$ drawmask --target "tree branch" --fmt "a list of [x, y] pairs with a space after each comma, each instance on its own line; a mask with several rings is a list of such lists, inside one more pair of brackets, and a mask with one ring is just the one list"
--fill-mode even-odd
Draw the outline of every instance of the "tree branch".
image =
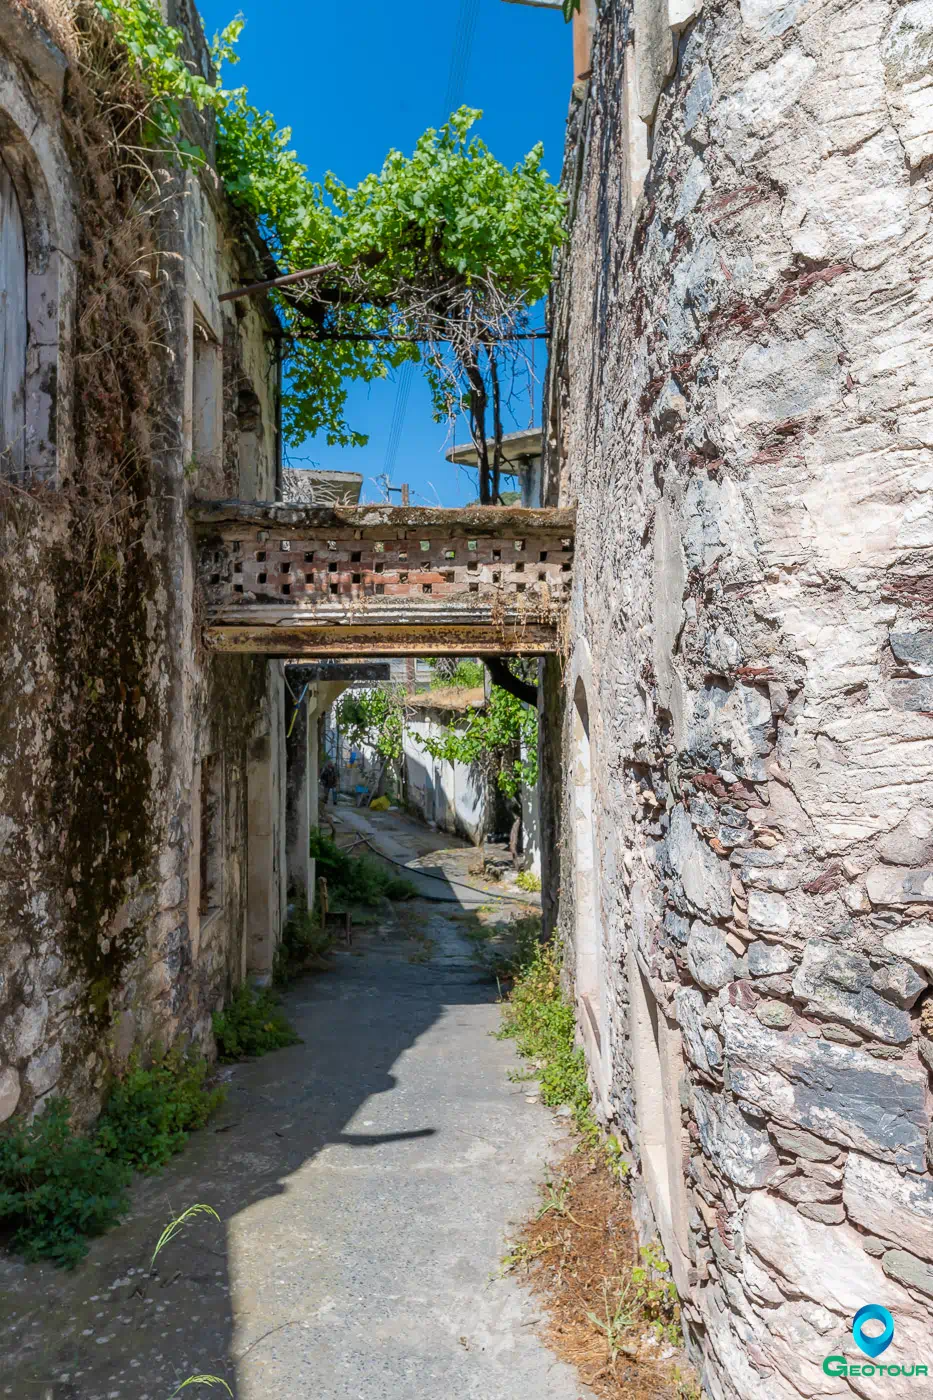
[[536, 708], [538, 695], [537, 687], [526, 682], [513, 675], [505, 661], [500, 657], [485, 656], [480, 658], [484, 663], [489, 673], [491, 682], [526, 704]]

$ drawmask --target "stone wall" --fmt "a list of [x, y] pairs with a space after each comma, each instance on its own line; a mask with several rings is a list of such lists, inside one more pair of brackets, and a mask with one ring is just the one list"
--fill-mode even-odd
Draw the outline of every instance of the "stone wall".
[[[0, 22], [0, 155], [16, 176], [26, 224], [29, 271], [29, 374], [36, 363], [37, 404], [27, 414], [32, 467], [19, 481], [0, 470], [0, 1119], [36, 1109], [49, 1094], [67, 1094], [82, 1120], [97, 1111], [112, 1075], [134, 1050], [187, 1043], [211, 1053], [210, 1016], [247, 972], [252, 942], [278, 939], [284, 910], [285, 858], [269, 849], [276, 885], [263, 928], [249, 927], [246, 879], [251, 745], [282, 727], [283, 697], [278, 665], [246, 657], [211, 659], [202, 646], [188, 506], [194, 497], [236, 491], [246, 463], [251, 486], [274, 498], [277, 430], [274, 324], [263, 305], [219, 304], [219, 291], [254, 279], [260, 268], [210, 173], [161, 172], [136, 186], [95, 114], [108, 106], [85, 87], [109, 69], [62, 54], [28, 15], [7, 7]], [[268, 787], [281, 809], [269, 814], [269, 843], [284, 841], [284, 746], [268, 744]], [[203, 37], [189, 15], [190, 51], [205, 61]], [[237, 409], [251, 437], [244, 450]]]
[[[933, 14], [925, 3], [722, 3], [664, 8], [639, 0], [601, 6], [590, 82], [575, 89], [565, 179], [575, 214], [555, 293], [548, 405], [546, 502], [579, 503], [570, 656], [559, 694], [551, 668], [546, 708], [564, 719], [560, 924], [571, 944], [581, 1028], [603, 1117], [632, 1145], [640, 1228], [660, 1231], [677, 1279], [693, 1344], [713, 1400], [880, 1394], [875, 1381], [824, 1374], [825, 1356], [866, 1363], [849, 1334], [853, 1312], [870, 1301], [890, 1308], [897, 1328], [884, 1364], [933, 1363], [933, 1189], [928, 1068], [933, 1067], [933, 680], [931, 426], [933, 317], [929, 187], [933, 134], [928, 74]], [[923, 1381], [884, 1378], [885, 1395], [917, 1394]]]

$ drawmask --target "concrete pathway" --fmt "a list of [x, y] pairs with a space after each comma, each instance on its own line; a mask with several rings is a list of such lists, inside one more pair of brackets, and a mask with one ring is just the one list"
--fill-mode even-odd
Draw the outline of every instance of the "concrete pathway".
[[[139, 1184], [130, 1220], [94, 1245], [88, 1262], [72, 1275], [2, 1257], [0, 1264], [0, 1395], [32, 1400], [168, 1400], [178, 1383], [196, 1372], [223, 1376], [239, 1400], [575, 1400], [590, 1394], [535, 1336], [538, 1313], [530, 1295], [498, 1271], [510, 1229], [532, 1211], [547, 1159], [559, 1151], [560, 1123], [507, 1073], [517, 1062], [511, 1043], [492, 1038], [499, 1021], [494, 988], [480, 978], [462, 930], [472, 914], [416, 901], [337, 956], [335, 971], [294, 986], [285, 1001], [305, 1044], [229, 1070], [229, 1100], [219, 1116], [161, 1176]], [[197, 1201], [213, 1205], [223, 1223], [200, 1217], [161, 1256], [157, 1282], [144, 1278], [153, 1245], [168, 1218]], [[184, 1397], [224, 1393], [191, 1387]]]

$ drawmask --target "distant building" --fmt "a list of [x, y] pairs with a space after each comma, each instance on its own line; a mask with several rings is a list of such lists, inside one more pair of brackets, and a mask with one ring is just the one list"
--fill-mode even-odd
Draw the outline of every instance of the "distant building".
[[[540, 427], [505, 434], [502, 439], [503, 475], [513, 475], [519, 479], [520, 505], [526, 507], [541, 506], [541, 482], [542, 436]], [[475, 446], [471, 443], [456, 445], [446, 453], [446, 459], [454, 464], [477, 468], [479, 464], [479, 455]], [[491, 452], [494, 447], [494, 439], [489, 438], [486, 445]]]

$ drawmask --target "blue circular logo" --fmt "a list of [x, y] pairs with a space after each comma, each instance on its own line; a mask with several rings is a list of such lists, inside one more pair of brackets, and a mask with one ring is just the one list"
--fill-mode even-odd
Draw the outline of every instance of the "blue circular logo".
[[[892, 1314], [882, 1305], [870, 1304], [860, 1308], [853, 1319], [852, 1332], [855, 1342], [863, 1352], [874, 1359], [880, 1356], [892, 1342], [894, 1333], [894, 1320]], [[884, 1325], [880, 1334], [872, 1335], [866, 1334], [864, 1330], [865, 1323], [876, 1320]]]

